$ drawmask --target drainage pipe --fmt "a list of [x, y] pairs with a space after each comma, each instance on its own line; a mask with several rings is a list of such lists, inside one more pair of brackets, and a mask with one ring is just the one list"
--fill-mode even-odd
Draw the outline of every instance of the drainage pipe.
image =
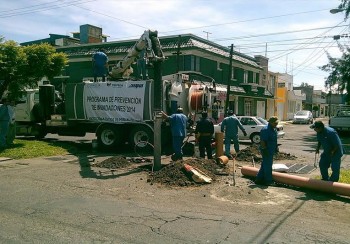
[[[274, 181], [281, 183], [300, 187], [315, 190], [342, 195], [346, 196], [350, 196], [350, 185], [348, 184], [336, 182], [326, 181], [314, 179], [293, 175], [287, 174], [285, 173], [273, 172], [272, 175]], [[241, 173], [246, 176], [251, 176], [255, 177], [257, 174], [259, 169], [254, 167], [246, 166], [242, 166]]]

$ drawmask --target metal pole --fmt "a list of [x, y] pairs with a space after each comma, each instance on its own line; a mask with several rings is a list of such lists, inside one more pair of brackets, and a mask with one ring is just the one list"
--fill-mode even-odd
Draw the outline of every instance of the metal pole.
[[152, 169], [156, 171], [161, 169], [161, 129], [162, 119], [162, 115], [161, 113], [157, 113], [155, 116], [154, 123], [154, 164], [153, 166], [155, 167]]
[[224, 112], [226, 117], [228, 108], [230, 93], [230, 86], [232, 74], [232, 65], [233, 49], [233, 44], [231, 44], [230, 54], [229, 65], [229, 73], [227, 83], [227, 90], [225, 106], [225, 110]]
[[178, 42], [176, 55], [177, 59], [177, 68], [176, 72], [178, 73], [180, 70], [180, 57], [181, 51], [180, 53], [181, 43], [181, 35], [179, 35], [178, 38]]

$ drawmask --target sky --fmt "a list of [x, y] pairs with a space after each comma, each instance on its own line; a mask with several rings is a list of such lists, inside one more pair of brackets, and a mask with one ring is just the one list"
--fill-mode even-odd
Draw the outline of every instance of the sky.
[[[138, 39], [146, 29], [158, 30], [159, 36], [186, 34], [190, 33], [228, 47], [234, 44], [234, 50], [249, 56], [262, 55], [269, 58], [269, 71], [292, 74], [294, 86], [298, 86], [304, 83], [314, 86], [314, 89], [321, 89], [325, 91], [324, 82], [328, 74], [318, 68], [328, 63], [327, 54], [335, 58], [340, 57], [339, 44], [346, 46], [349, 42], [349, 21], [345, 21], [343, 13], [331, 14], [329, 9], [334, 9], [340, 4], [340, 0], [201, 0], [14, 0], [2, 0], [0, 12], [0, 35], [7, 40], [13, 40], [19, 43], [46, 38], [51, 34], [60, 34], [72, 36], [71, 32], [79, 32], [79, 25], [90, 24], [103, 28], [103, 34], [108, 35], [108, 41], [117, 41], [129, 39]], [[336, 35], [342, 36], [337, 40], [333, 40]]]

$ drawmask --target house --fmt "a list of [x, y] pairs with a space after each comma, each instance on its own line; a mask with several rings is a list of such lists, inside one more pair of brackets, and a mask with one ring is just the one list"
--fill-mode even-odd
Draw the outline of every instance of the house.
[[[271, 78], [268, 72], [268, 59], [262, 56], [251, 57], [233, 50], [232, 61], [232, 67], [230, 67], [230, 49], [192, 34], [185, 34], [181, 35], [165, 36], [159, 37], [166, 60], [162, 63], [162, 75], [167, 75], [175, 73], [179, 71], [196, 71], [215, 79], [216, 83], [226, 88], [229, 81], [230, 87], [230, 94], [228, 104], [229, 109], [232, 109], [237, 115], [254, 115], [265, 117], [274, 113], [274, 109], [269, 108], [274, 102], [274, 96], [275, 92], [270, 90], [275, 88], [269, 79]], [[64, 73], [64, 78], [54, 82], [80, 82], [84, 79], [89, 79], [93, 76], [91, 60], [93, 54], [99, 49], [103, 49], [108, 56], [110, 69], [124, 58], [130, 48], [132, 48], [137, 40], [127, 40], [111, 42], [107, 42], [106, 35], [102, 35], [102, 29], [91, 25], [84, 25], [80, 27], [80, 34], [73, 33], [73, 38], [80, 40], [78, 45], [64, 45], [56, 47], [58, 52], [63, 52], [67, 54], [69, 59], [69, 64]], [[141, 68], [142, 66], [135, 62], [132, 67], [137, 78], [146, 76], [153, 77], [152, 71], [148, 74]], [[94, 38], [85, 36], [90, 33], [94, 33]]]
[[276, 99], [277, 109], [277, 115], [280, 119], [285, 120], [291, 120], [296, 112], [303, 109], [302, 102], [306, 100], [306, 95], [300, 91], [293, 89], [293, 76], [285, 73], [279, 73], [278, 76], [277, 101]]

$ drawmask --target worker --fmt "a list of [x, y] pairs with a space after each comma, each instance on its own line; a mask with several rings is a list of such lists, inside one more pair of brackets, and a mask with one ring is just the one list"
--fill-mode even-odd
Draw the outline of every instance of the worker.
[[16, 133], [15, 116], [15, 103], [16, 102], [12, 101], [7, 105], [8, 109], [9, 117], [10, 117], [9, 124], [8, 132], [6, 138], [6, 144], [9, 145], [13, 144], [14, 138], [15, 140]]
[[198, 141], [199, 150], [201, 158], [205, 158], [205, 151], [207, 155], [207, 159], [212, 159], [212, 153], [211, 142], [212, 136], [214, 132], [214, 127], [213, 123], [209, 118], [208, 120], [208, 115], [207, 111], [205, 111], [201, 112], [202, 118], [197, 122], [195, 132], [195, 136]]
[[262, 161], [261, 166], [256, 177], [255, 183], [265, 185], [273, 185], [272, 173], [273, 157], [276, 152], [278, 147], [277, 140], [277, 130], [276, 128], [279, 122], [278, 118], [276, 116], [272, 116], [268, 121], [268, 125], [263, 127], [260, 132], [260, 151], [262, 155]]
[[[340, 139], [336, 131], [332, 128], [325, 126], [322, 121], [316, 121], [310, 128], [314, 129], [317, 134], [317, 139], [318, 143], [316, 149], [316, 154], [320, 154], [319, 153], [320, 148], [322, 145], [323, 151], [320, 157], [319, 166], [322, 180], [326, 181], [339, 182], [340, 170], [341, 158], [344, 154], [342, 144]], [[331, 166], [332, 172], [330, 177], [328, 171], [328, 170]]]
[[108, 65], [108, 58], [106, 54], [104, 53], [102, 49], [98, 49], [100, 50], [94, 54], [92, 58], [93, 69], [94, 75], [94, 82], [97, 82], [97, 77], [102, 77], [102, 81], [104, 82], [106, 81], [106, 77]]
[[176, 113], [173, 114], [169, 116], [165, 113], [162, 111], [163, 118], [165, 118], [170, 121], [171, 130], [172, 134], [172, 141], [174, 154], [171, 157], [173, 161], [182, 160], [183, 156], [182, 148], [183, 142], [187, 134], [187, 128], [186, 130], [188, 118], [183, 114], [183, 109], [180, 107], [178, 107]]
[[8, 102], [6, 98], [3, 98], [0, 105], [0, 150], [2, 150], [6, 148], [7, 147], [6, 138], [8, 131], [10, 120], [10, 116], [8, 110]]
[[239, 128], [243, 133], [245, 137], [247, 134], [244, 128], [239, 120], [234, 114], [232, 110], [231, 110], [229, 111], [228, 112], [228, 117], [224, 118], [224, 119], [221, 124], [221, 132], [225, 133], [224, 145], [225, 143], [225, 154], [227, 157], [232, 158], [232, 156], [230, 152], [231, 140], [233, 141], [235, 151], [236, 155], [239, 151], [238, 129]]

